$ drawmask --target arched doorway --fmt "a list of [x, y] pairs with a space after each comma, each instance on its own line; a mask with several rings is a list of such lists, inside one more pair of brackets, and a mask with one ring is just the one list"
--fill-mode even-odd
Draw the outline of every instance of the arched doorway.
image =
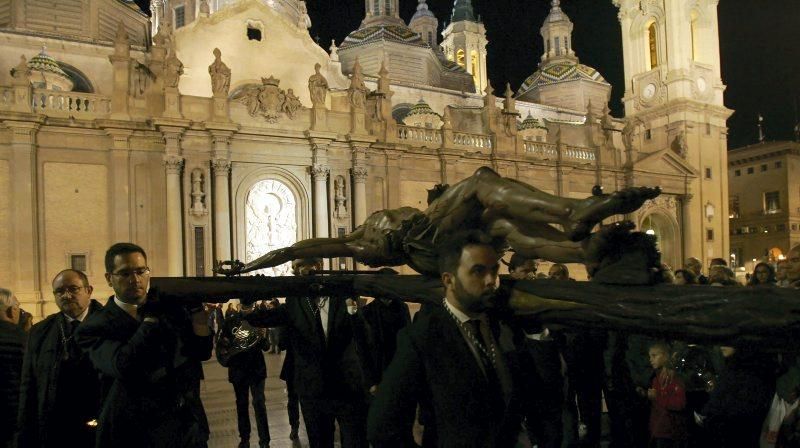
[[[267, 179], [255, 183], [248, 192], [245, 202], [245, 261], [250, 262], [272, 250], [292, 245], [297, 241], [297, 200], [290, 188], [282, 182], [274, 179]], [[261, 274], [269, 276], [277, 276], [288, 275], [292, 272], [290, 262], [279, 266], [255, 271], [254, 274]]]
[[657, 240], [657, 246], [661, 254], [662, 262], [668, 264], [674, 269], [680, 265], [680, 253], [677, 251], [679, 246], [677, 236], [676, 226], [673, 221], [669, 216], [657, 211], [655, 211], [646, 215], [640, 222], [639, 229], [644, 232], [656, 236]]

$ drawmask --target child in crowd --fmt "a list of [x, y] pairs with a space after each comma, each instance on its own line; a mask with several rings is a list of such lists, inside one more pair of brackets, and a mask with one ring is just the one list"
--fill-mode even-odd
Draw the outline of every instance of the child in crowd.
[[638, 393], [650, 401], [651, 407], [649, 426], [651, 448], [669, 448], [686, 446], [687, 440], [687, 419], [684, 411], [686, 406], [686, 397], [684, 385], [670, 366], [671, 351], [668, 345], [662, 342], [658, 342], [651, 345], [648, 352], [650, 363], [654, 371], [651, 387], [647, 390], [638, 387]]

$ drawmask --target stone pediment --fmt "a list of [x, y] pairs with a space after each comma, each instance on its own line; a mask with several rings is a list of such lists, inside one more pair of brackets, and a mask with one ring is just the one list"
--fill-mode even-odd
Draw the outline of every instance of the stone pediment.
[[666, 148], [652, 153], [640, 154], [638, 159], [634, 164], [633, 169], [634, 171], [663, 174], [667, 175], [686, 176], [696, 177], [700, 174], [682, 158], [669, 148]]

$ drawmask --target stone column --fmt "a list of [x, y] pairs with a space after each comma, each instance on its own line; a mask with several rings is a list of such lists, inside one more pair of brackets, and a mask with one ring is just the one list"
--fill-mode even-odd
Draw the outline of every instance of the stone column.
[[354, 228], [363, 224], [367, 218], [366, 184], [368, 172], [367, 168], [364, 166], [354, 166], [352, 172], [354, 185], [353, 190], [353, 202], [354, 224]]
[[315, 164], [312, 168], [312, 175], [314, 183], [314, 218], [315, 238], [329, 237], [329, 222], [327, 181], [330, 170], [327, 165]]
[[109, 163], [110, 169], [109, 186], [111, 193], [110, 215], [112, 222], [111, 234], [113, 241], [131, 241], [131, 219], [130, 212], [131, 194], [129, 170], [130, 160], [130, 149], [129, 144], [133, 131], [121, 129], [108, 129], [107, 132], [112, 141], [111, 150], [109, 154]]
[[681, 234], [683, 243], [682, 248], [681, 262], [689, 257], [695, 256], [703, 260], [704, 254], [696, 252], [697, 237], [699, 234], [701, 239], [705, 228], [702, 224], [702, 218], [693, 219], [692, 202], [693, 195], [690, 193], [680, 196], [681, 208], [681, 213], [682, 229]]
[[111, 118], [121, 120], [129, 120], [129, 102], [130, 80], [131, 62], [129, 37], [122, 21], [118, 23], [117, 31], [114, 42], [114, 53], [108, 57], [113, 67], [113, 91], [111, 101]]
[[11, 145], [10, 164], [11, 191], [10, 204], [12, 208], [10, 240], [11, 253], [7, 255], [10, 260], [12, 287], [21, 303], [22, 307], [31, 312], [36, 317], [43, 317], [43, 304], [40, 288], [40, 254], [39, 223], [37, 201], [38, 168], [36, 139], [39, 124], [31, 122], [17, 122], [5, 121], [4, 123], [10, 130]]
[[401, 186], [401, 164], [402, 154], [400, 151], [386, 150], [387, 164], [387, 184], [388, 196], [387, 200], [388, 208], [397, 208], [401, 206], [400, 188]]
[[166, 202], [167, 212], [167, 254], [168, 268], [167, 275], [171, 277], [183, 276], [182, 210], [181, 191], [181, 185], [180, 178], [184, 160], [181, 156], [169, 155], [164, 157], [164, 162], [166, 169], [166, 182], [167, 198]]
[[215, 259], [223, 261], [232, 259], [231, 248], [230, 214], [229, 195], [229, 176], [231, 164], [230, 160], [219, 158], [215, 158], [212, 163], [215, 180], [214, 185], [214, 233], [215, 243], [214, 241]]

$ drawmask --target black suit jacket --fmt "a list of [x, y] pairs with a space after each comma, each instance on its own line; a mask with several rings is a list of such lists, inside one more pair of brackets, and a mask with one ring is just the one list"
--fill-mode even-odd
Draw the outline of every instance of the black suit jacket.
[[244, 317], [254, 325], [262, 327], [273, 327], [282, 326], [290, 346], [288, 349], [292, 354], [291, 374], [299, 397], [309, 399], [323, 399], [364, 400], [372, 377], [366, 352], [365, 329], [359, 315], [348, 315], [344, 299], [330, 299], [328, 322], [328, 335], [326, 339], [319, 324], [305, 297], [288, 297], [285, 303], [274, 309], [258, 310]]
[[203, 437], [202, 407], [196, 392], [202, 372], [199, 362], [211, 358], [212, 336], [202, 337], [194, 335], [188, 313], [182, 308], [165, 307], [158, 311], [159, 323], [141, 323], [119, 307], [112, 298], [103, 309], [89, 317], [79, 328], [76, 335], [79, 345], [88, 352], [95, 367], [112, 380], [99, 420], [97, 447], [176, 447], [191, 446]]
[[521, 389], [520, 358], [510, 328], [495, 319], [491, 319], [493, 331], [512, 381], [512, 392], [507, 400], [490, 385], [453, 319], [444, 307], [430, 307], [429, 311], [399, 332], [397, 349], [394, 359], [384, 374], [368, 415], [368, 439], [375, 447], [394, 446], [412, 446], [411, 433], [417, 402], [430, 410], [428, 425], [433, 425], [438, 438], [437, 447], [509, 447], [515, 445], [520, 426], [520, 402], [523, 398]]
[[[65, 348], [62, 342], [62, 328], [69, 332], [69, 326], [62, 312], [49, 316], [32, 327], [29, 335], [28, 348], [24, 359], [20, 392], [19, 431], [18, 446], [23, 447], [45, 446], [50, 436], [58, 438], [59, 434], [51, 434], [53, 419], [59, 417], [52, 415], [58, 397], [59, 376]], [[81, 397], [86, 400], [91, 400], [96, 408], [92, 418], [97, 418], [100, 410], [101, 402], [101, 383], [98, 372], [93, 369], [90, 362], [83, 357], [79, 361], [83, 377], [82, 383], [69, 385], [80, 390]], [[92, 298], [86, 319], [98, 312], [103, 306]]]

